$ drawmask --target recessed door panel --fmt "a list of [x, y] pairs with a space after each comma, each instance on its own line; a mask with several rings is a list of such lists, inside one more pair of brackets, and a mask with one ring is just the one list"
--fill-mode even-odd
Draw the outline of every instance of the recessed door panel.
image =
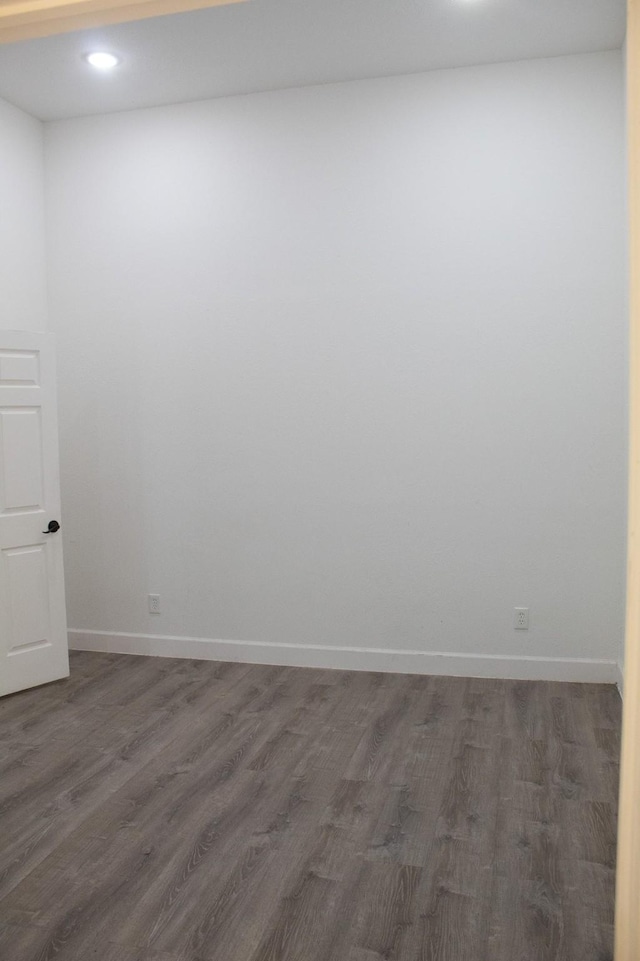
[[39, 508], [43, 506], [44, 495], [43, 486], [43, 451], [40, 412], [39, 408], [0, 408], [0, 444], [2, 471], [2, 482], [0, 486], [0, 511], [9, 511]]
[[2, 551], [9, 596], [9, 610], [12, 631], [11, 642], [8, 652], [10, 656], [21, 649], [50, 646], [51, 628], [46, 550], [43, 544]]
[[39, 357], [36, 351], [27, 352], [0, 350], [0, 384], [18, 385], [23, 384], [35, 386], [39, 383]]

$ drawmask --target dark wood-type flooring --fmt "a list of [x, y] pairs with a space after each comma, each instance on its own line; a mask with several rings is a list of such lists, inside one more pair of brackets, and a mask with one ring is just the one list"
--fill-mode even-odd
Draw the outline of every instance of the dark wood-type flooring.
[[4, 961], [442, 961], [602, 961], [611, 958], [620, 703], [614, 687], [363, 673], [74, 653], [71, 679], [0, 700], [0, 958]]

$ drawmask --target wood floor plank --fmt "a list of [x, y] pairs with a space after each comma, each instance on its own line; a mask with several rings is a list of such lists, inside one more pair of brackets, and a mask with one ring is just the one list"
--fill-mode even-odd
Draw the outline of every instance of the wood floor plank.
[[402, 748], [406, 745], [407, 735], [406, 726], [410, 721], [410, 710], [412, 706], [410, 690], [411, 679], [397, 676], [387, 683], [387, 692], [382, 703], [369, 724], [355, 751], [345, 772], [345, 777], [350, 780], [395, 780], [402, 776], [404, 765], [404, 752]]
[[73, 652], [71, 679], [0, 699], [0, 957], [19, 961], [427, 961], [609, 961], [612, 955], [616, 807], [620, 736], [620, 700], [613, 686], [410, 676], [148, 658]]
[[[491, 917], [486, 961], [568, 961], [569, 951], [565, 929], [565, 917], [561, 903], [543, 880], [516, 880], [495, 875], [491, 889]], [[598, 954], [590, 953], [582, 956], [585, 961], [600, 961]]]
[[[23, 958], [32, 961], [52, 961], [59, 958], [68, 957], [68, 943], [63, 935], [55, 940], [44, 942], [41, 929], [25, 924], [13, 924], [7, 925], [0, 923], [0, 950], [4, 959]], [[84, 957], [101, 961], [183, 961], [176, 957], [110, 943], [96, 938], [89, 949], [90, 953]]]
[[340, 891], [338, 883], [305, 871], [296, 880], [282, 900], [276, 915], [251, 961], [298, 961], [301, 957], [308, 961], [318, 961], [323, 958], [334, 935], [327, 921], [338, 910]]
[[[420, 881], [423, 869], [405, 865], [365, 862], [357, 884], [359, 908], [347, 936], [351, 941], [351, 948], [356, 947], [375, 959], [401, 958], [419, 913], [417, 899]], [[341, 942], [333, 945], [332, 954], [336, 959], [346, 953]]]
[[567, 961], [613, 961], [613, 936], [615, 873], [612, 868], [587, 862], [575, 861], [563, 867], [563, 876], [569, 880], [563, 894], [562, 910], [566, 935], [565, 940]]
[[[483, 960], [489, 936], [491, 875], [495, 849], [499, 801], [498, 790], [503, 726], [507, 700], [493, 684], [483, 684], [470, 680], [464, 682], [460, 716], [454, 726], [454, 734], [449, 762], [443, 769], [438, 787], [440, 795], [438, 810], [430, 814], [435, 829], [429, 849], [419, 853], [429, 867], [420, 890], [421, 912], [411, 936], [409, 956], [447, 961], [464, 956], [473, 946], [474, 956]], [[518, 706], [524, 700], [519, 694], [515, 702]], [[507, 686], [506, 695], [513, 695], [513, 689]]]
[[[322, 810], [327, 802], [324, 772], [314, 771], [309, 778], [277, 778], [268, 788], [252, 816], [254, 829], [247, 841], [237, 836], [233, 842], [233, 851], [227, 846], [227, 855], [211, 867], [206, 883], [207, 899], [190, 899], [176, 924], [155, 930], [151, 943], [168, 951], [176, 951], [180, 957], [215, 959], [223, 955], [230, 961], [245, 961], [259, 946], [278, 903], [286, 898], [288, 887], [299, 874], [301, 862], [313, 860], [313, 837]], [[323, 877], [320, 871], [311, 871]]]

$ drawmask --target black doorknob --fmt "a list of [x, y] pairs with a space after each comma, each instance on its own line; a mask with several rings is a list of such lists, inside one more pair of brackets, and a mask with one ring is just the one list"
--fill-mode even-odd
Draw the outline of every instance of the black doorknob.
[[57, 532], [60, 528], [60, 524], [55, 520], [53, 520], [48, 523], [48, 529], [42, 532], [45, 534], [49, 534]]

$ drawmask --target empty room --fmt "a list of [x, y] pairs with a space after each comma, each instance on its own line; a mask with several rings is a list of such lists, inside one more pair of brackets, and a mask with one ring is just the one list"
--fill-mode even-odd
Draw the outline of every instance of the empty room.
[[634, 536], [640, 513], [640, 27], [638, 0], [493, 0], [5, 0], [0, 7], [0, 960], [15, 961], [640, 961], [640, 539]]

